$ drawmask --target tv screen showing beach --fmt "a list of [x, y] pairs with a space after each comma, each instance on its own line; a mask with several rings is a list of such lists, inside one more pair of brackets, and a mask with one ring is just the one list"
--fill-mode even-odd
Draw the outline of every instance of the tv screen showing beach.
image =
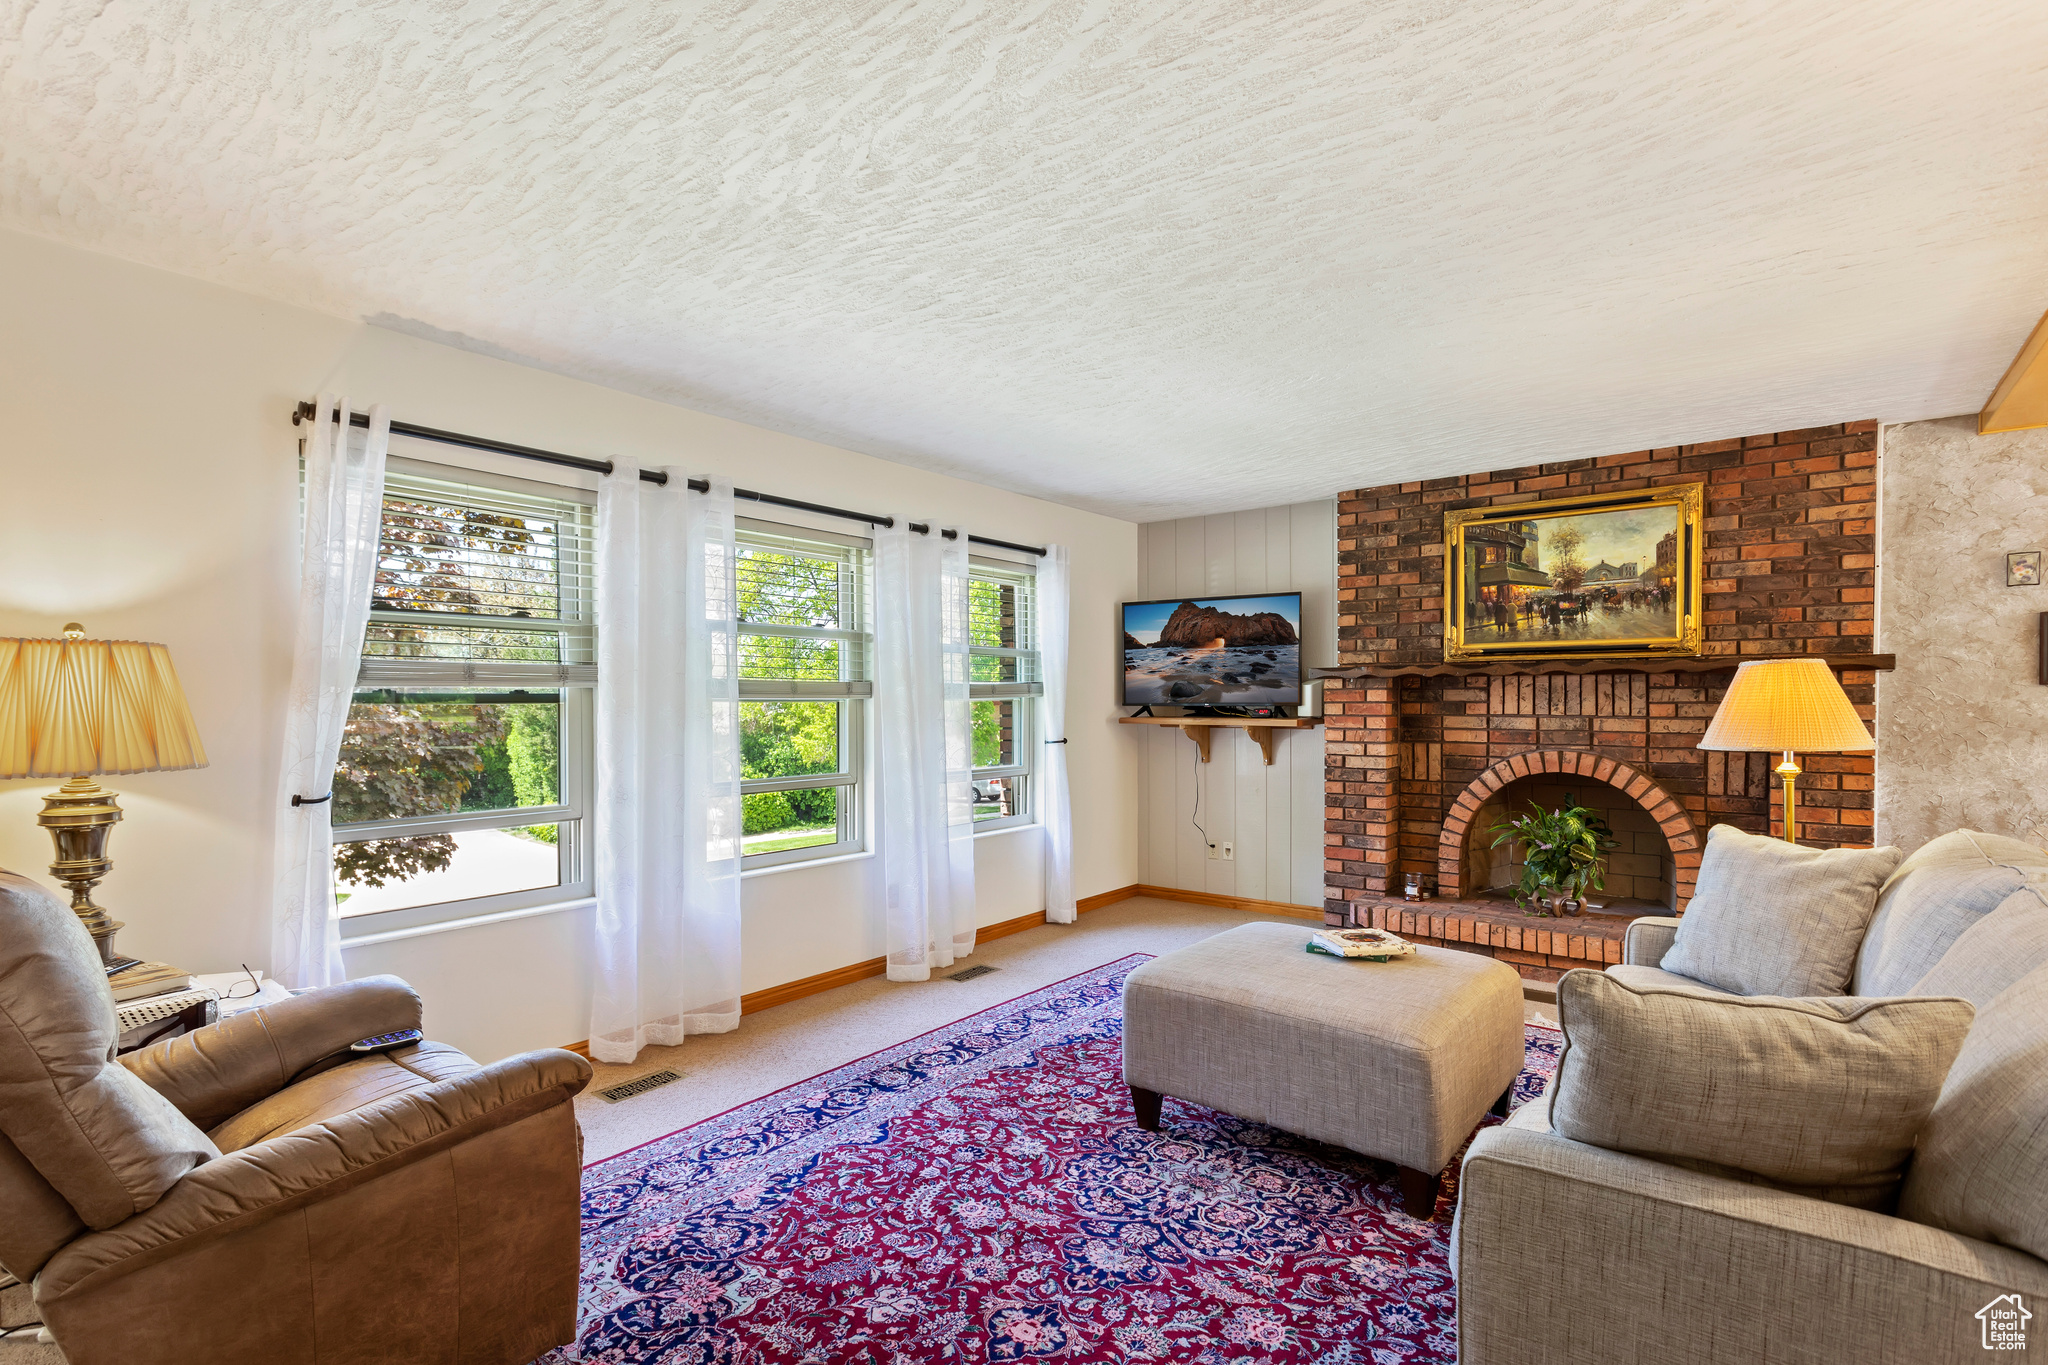
[[1301, 593], [1284, 593], [1126, 603], [1123, 610], [1124, 705], [1208, 706], [1293, 705], [1301, 701], [1300, 641]]

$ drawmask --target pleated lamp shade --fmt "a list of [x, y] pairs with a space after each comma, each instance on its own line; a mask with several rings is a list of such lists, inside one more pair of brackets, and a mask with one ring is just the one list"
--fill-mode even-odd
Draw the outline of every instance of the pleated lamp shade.
[[1827, 663], [1818, 657], [1744, 662], [1739, 667], [1705, 735], [1696, 747], [1707, 750], [1790, 752], [1874, 752], [1874, 741]]
[[0, 778], [67, 777], [185, 769], [207, 766], [206, 755], [167, 648], [161, 644], [74, 638], [69, 631], [62, 639], [0, 638]]

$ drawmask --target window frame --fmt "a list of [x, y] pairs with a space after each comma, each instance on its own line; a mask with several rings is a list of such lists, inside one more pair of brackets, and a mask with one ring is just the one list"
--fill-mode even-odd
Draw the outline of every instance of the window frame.
[[835, 547], [843, 551], [838, 620], [857, 619], [865, 628], [797, 626], [780, 623], [739, 621], [737, 635], [840, 640], [840, 679], [739, 678], [738, 697], [742, 707], [749, 702], [835, 702], [838, 706], [838, 768], [832, 773], [741, 780], [742, 796], [773, 791], [811, 790], [829, 786], [836, 790], [837, 837], [833, 842], [754, 854], [741, 852], [742, 873], [858, 855], [867, 852], [868, 702], [872, 695], [873, 623], [872, 583], [873, 555], [871, 539], [759, 518], [736, 517], [736, 545], [742, 550], [751, 547], [772, 552], [815, 553], [814, 547]]
[[973, 682], [969, 684], [969, 701], [1012, 701], [1013, 762], [972, 768], [970, 780], [978, 786], [985, 779], [1001, 778], [1010, 784], [1012, 814], [973, 821], [975, 834], [1038, 824], [1035, 785], [1035, 760], [1040, 744], [1038, 730], [1039, 699], [1043, 692], [1037, 637], [1036, 564], [971, 554], [969, 579], [1011, 584], [1030, 595], [1027, 610], [1019, 613], [1023, 643], [1012, 646], [969, 646], [971, 674], [973, 657], [1012, 658], [1020, 660], [1019, 674], [1029, 673], [1029, 680], [1013, 682]]
[[417, 480], [452, 485], [446, 500], [459, 505], [464, 487], [582, 508], [571, 540], [557, 529], [557, 618], [514, 618], [459, 612], [371, 608], [371, 624], [480, 623], [496, 630], [552, 635], [560, 641], [557, 661], [489, 660], [361, 655], [351, 696], [385, 690], [430, 695], [437, 691], [492, 696], [494, 700], [517, 702], [519, 691], [555, 692], [558, 703], [559, 794], [553, 805], [334, 823], [333, 843], [556, 824], [559, 879], [554, 885], [350, 915], [342, 904], [336, 914], [343, 942], [393, 931], [586, 899], [594, 894], [593, 830], [591, 825], [596, 637], [594, 573], [563, 574], [562, 555], [571, 552], [588, 565], [595, 558], [597, 497], [587, 489], [391, 455], [388, 460], [383, 498], [410, 496], [405, 484]]

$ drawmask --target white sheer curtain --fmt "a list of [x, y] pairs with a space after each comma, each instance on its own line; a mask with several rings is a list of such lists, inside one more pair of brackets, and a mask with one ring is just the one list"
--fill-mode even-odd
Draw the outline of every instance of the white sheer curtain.
[[1066, 710], [1069, 634], [1069, 553], [1065, 546], [1051, 545], [1038, 563], [1036, 584], [1040, 663], [1042, 675], [1041, 725], [1044, 741], [1037, 780], [1045, 846], [1045, 912], [1048, 923], [1071, 923], [1077, 919], [1072, 870], [1072, 835], [1067, 765]]
[[934, 522], [928, 535], [911, 532], [900, 515], [894, 526], [875, 530], [875, 676], [879, 855], [884, 879], [887, 974], [890, 980], [918, 981], [972, 953], [975, 938], [971, 703], [969, 699], [969, 571], [965, 533], [947, 541]]
[[350, 427], [351, 403], [322, 394], [304, 456], [304, 509], [297, 622], [284, 742], [277, 823], [270, 973], [291, 988], [325, 986], [344, 979], [333, 893], [331, 801], [292, 805], [292, 797], [319, 798], [329, 795], [360, 662], [376, 562], [389, 422], [382, 404], [370, 408], [368, 429], [359, 435]]
[[595, 821], [598, 970], [590, 1029], [590, 1056], [604, 1062], [631, 1062], [645, 1045], [679, 1045], [688, 1034], [729, 1031], [739, 1023], [741, 817], [734, 516], [731, 484], [714, 480], [707, 495], [688, 491], [684, 471], [670, 467], [665, 487], [641, 480], [633, 462], [618, 458], [600, 493], [597, 535], [598, 656]]

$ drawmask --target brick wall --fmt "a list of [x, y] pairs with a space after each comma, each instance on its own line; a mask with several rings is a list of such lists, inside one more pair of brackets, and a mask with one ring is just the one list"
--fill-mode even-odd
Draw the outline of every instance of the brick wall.
[[[1704, 654], [1870, 653], [1874, 647], [1876, 422], [1855, 423], [1358, 490], [1340, 496], [1338, 633], [1341, 665], [1442, 663], [1444, 512], [1456, 509], [1695, 482], [1707, 484], [1703, 597]], [[1326, 693], [1326, 909], [1333, 920], [1350, 918], [1349, 903], [1398, 890], [1408, 870], [1437, 876], [1445, 816], [1494, 764], [1534, 750], [1586, 751], [1630, 766], [1683, 806], [1700, 833], [1715, 822], [1774, 833], [1772, 756], [1710, 753], [1694, 748], [1726, 687], [1728, 673], [1612, 672], [1365, 678]], [[1809, 755], [1800, 784], [1801, 842], [1823, 847], [1870, 842], [1872, 763], [1870, 756]], [[1840, 679], [1866, 721], [1874, 719], [1874, 674], [1848, 669]]]

